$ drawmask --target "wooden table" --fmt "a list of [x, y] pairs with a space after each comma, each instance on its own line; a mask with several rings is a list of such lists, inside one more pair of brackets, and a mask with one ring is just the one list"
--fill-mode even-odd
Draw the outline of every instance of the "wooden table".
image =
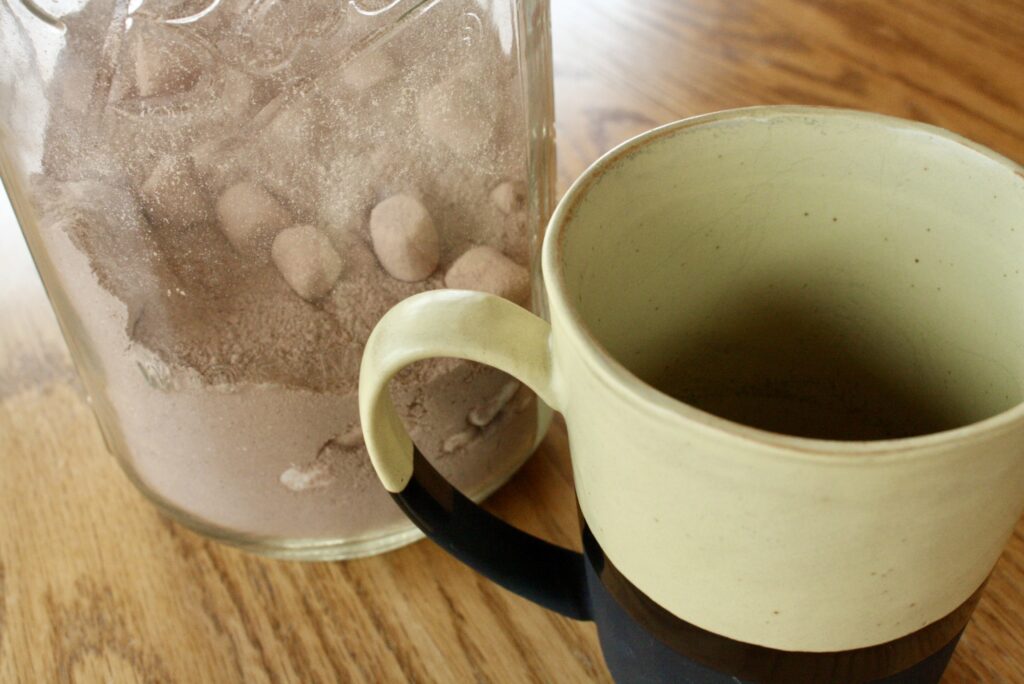
[[[20, 235], [9, 217], [0, 222], [0, 469], [0, 682], [77, 681], [271, 682], [312, 681], [425, 682], [608, 682], [592, 626], [556, 617], [487, 583], [425, 542], [379, 558], [343, 564], [300, 564], [260, 559], [204, 540], [157, 515], [127, 481], [105, 450]], [[651, 126], [696, 113], [756, 103], [815, 103], [873, 109], [945, 126], [1024, 161], [1024, 5], [1020, 1], [846, 0], [554, 0], [561, 188], [608, 147]], [[946, 682], [1024, 682], [1024, 523], [1010, 543], [947, 675]], [[577, 532], [565, 433], [558, 423], [536, 457], [489, 505], [506, 518], [554, 541], [571, 544]]]

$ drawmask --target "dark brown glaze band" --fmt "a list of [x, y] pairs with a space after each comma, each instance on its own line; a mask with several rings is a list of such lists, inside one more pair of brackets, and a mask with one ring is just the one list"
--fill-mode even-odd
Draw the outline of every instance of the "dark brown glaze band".
[[596, 621], [606, 662], [618, 683], [637, 684], [937, 684], [980, 595], [981, 588], [948, 616], [901, 639], [868, 648], [829, 653], [786, 652], [744, 643], [711, 633], [676, 617], [650, 599], [616, 569], [582, 520], [583, 555], [538, 539], [499, 520], [460, 493], [416, 450], [412, 477], [403, 490], [392, 495], [396, 503], [435, 543], [500, 585], [536, 603], [574, 619]]
[[962, 604], [943, 618], [902, 638], [875, 646], [845, 651], [820, 653], [783, 651], [737, 641], [705, 630], [678, 618], [656, 603], [628, 580], [606, 556], [583, 520], [583, 536], [586, 555], [604, 587], [634, 620], [663, 643], [687, 658], [716, 671], [727, 673], [739, 679], [766, 683], [871, 682], [904, 671], [938, 652], [959, 635], [965, 627], [985, 587], [980, 587]]

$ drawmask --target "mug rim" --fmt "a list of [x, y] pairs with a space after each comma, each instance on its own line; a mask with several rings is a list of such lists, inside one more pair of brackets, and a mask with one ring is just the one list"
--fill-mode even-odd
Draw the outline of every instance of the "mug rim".
[[642, 380], [625, 366], [594, 336], [577, 309], [566, 296], [563, 264], [565, 229], [587, 197], [592, 186], [619, 161], [682, 130], [728, 120], [763, 120], [770, 117], [800, 115], [831, 119], [855, 118], [878, 124], [880, 128], [925, 132], [962, 145], [1024, 179], [1024, 166], [987, 147], [941, 127], [893, 116], [848, 108], [799, 105], [760, 105], [723, 110], [692, 116], [656, 127], [620, 143], [593, 162], [571, 185], [559, 202], [548, 224], [542, 252], [542, 268], [550, 311], [564, 310], [565, 327], [587, 366], [601, 378], [609, 388], [635, 398], [661, 414], [679, 419], [724, 438], [771, 448], [790, 456], [830, 461], [838, 457], [858, 456], [857, 463], [864, 464], [905, 459], [933, 451], [938, 446], [960, 446], [981, 440], [1011, 428], [1024, 417], [1024, 400], [989, 417], [950, 429], [907, 437], [872, 440], [842, 440], [796, 436], [757, 428], [710, 413], [669, 395]]

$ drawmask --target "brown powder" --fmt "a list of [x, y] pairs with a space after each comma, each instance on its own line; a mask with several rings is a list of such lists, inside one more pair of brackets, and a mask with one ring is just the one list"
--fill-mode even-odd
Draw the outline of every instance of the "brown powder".
[[[320, 27], [286, 50], [287, 31], [259, 47], [233, 31], [260, 21], [244, 12], [172, 28], [157, 21], [150, 3], [121, 38], [109, 35], [117, 4], [98, 0], [67, 20], [69, 39], [50, 87], [54, 102], [36, 194], [56, 262], [64, 258], [67, 278], [75, 270], [56, 230], [87, 258], [92, 284], [66, 281], [65, 290], [82, 290], [76, 307], [110, 310], [107, 296], [125, 308], [119, 342], [101, 350], [116, 413], [128, 459], [160, 497], [207, 522], [262, 535], [356, 537], [401, 521], [373, 481], [358, 433], [355, 393], [362, 347], [379, 317], [402, 298], [442, 286], [446, 269], [474, 245], [488, 245], [525, 264], [530, 247], [523, 215], [495, 205], [490, 193], [503, 182], [525, 183], [526, 167], [521, 83], [496, 31], [485, 26], [468, 43], [458, 26], [470, 3], [444, 3], [386, 40], [363, 44], [372, 27], [361, 30], [344, 23], [359, 17], [319, 17]], [[514, 388], [504, 374], [464, 362], [441, 359], [405, 370], [394, 393], [420, 447], [471, 491], [489, 487], [522, 459], [534, 436], [532, 404], [510, 398]], [[224, 191], [242, 180], [263, 186], [300, 223], [310, 223], [329, 238], [342, 263], [341, 276], [328, 295], [310, 303], [294, 293], [266, 254], [242, 253], [225, 237], [213, 208]], [[440, 267], [425, 280], [411, 283], [393, 279], [382, 269], [369, 241], [368, 220], [374, 205], [397, 192], [413, 195], [427, 208], [441, 238]], [[78, 311], [99, 338], [110, 339], [110, 321]], [[245, 396], [261, 420], [258, 428], [231, 395]], [[210, 44], [258, 52], [252, 63]], [[298, 492], [319, 502], [297, 504]]]

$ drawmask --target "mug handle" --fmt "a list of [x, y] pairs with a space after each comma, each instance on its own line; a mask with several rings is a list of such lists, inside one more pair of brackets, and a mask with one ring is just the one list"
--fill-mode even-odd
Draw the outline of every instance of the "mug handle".
[[433, 357], [461, 358], [490, 365], [521, 380], [553, 409], [559, 405], [553, 379], [549, 342], [551, 330], [549, 323], [509, 301], [489, 294], [452, 290], [438, 290], [418, 294], [399, 303], [381, 318], [364, 348], [359, 381], [360, 419], [368, 451], [380, 480], [409, 518], [430, 538], [453, 556], [499, 585], [546, 608], [577, 620], [591, 620], [583, 555], [525, 533], [485, 511], [453, 487], [414, 446], [395, 409], [386, 386], [392, 377], [408, 364]]

